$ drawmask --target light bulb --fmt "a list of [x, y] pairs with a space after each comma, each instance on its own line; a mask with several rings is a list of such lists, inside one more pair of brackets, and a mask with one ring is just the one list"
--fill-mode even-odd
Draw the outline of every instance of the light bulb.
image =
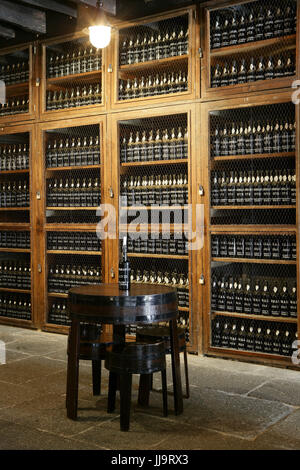
[[110, 26], [100, 25], [96, 25], [94, 26], [90, 26], [89, 29], [89, 36], [91, 44], [96, 48], [104, 48], [108, 46], [110, 42], [111, 38], [111, 28]]

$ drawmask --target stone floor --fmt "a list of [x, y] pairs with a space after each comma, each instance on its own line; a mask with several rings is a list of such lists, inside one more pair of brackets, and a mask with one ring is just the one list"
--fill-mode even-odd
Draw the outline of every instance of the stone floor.
[[[120, 432], [118, 411], [111, 415], [106, 413], [107, 371], [103, 371], [102, 397], [93, 397], [91, 391], [91, 364], [81, 360], [78, 422], [66, 419], [65, 400], [66, 366], [66, 336], [0, 326], [0, 338], [6, 345], [6, 364], [0, 366], [0, 449], [99, 450], [103, 449], [120, 450], [213, 450], [300, 449], [300, 372], [217, 359], [189, 356], [191, 395], [190, 400], [184, 400], [184, 413], [180, 416], [174, 416], [172, 396], [168, 397], [170, 412], [168, 418], [163, 418], [161, 393], [155, 392], [151, 394], [150, 407], [146, 409], [136, 406], [137, 380], [134, 381], [133, 400], [130, 433]], [[160, 386], [160, 374], [154, 381], [157, 390]], [[171, 391], [171, 378], [168, 366], [168, 383]]]

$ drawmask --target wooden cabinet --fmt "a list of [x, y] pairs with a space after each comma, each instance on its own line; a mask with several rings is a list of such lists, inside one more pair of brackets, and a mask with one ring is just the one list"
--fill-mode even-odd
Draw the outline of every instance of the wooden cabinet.
[[67, 36], [48, 41], [42, 44], [42, 53], [40, 99], [40, 114], [42, 119], [48, 120], [53, 119], [55, 120], [65, 116], [75, 117], [102, 113], [106, 106], [105, 73], [106, 51], [98, 50], [91, 46], [87, 36], [75, 35]]
[[[266, 2], [209, 2], [201, 9], [195, 6], [115, 25], [111, 43], [103, 52], [95, 51], [81, 33], [1, 51], [0, 56], [5, 67], [26, 57], [29, 61], [29, 76], [25, 83], [9, 83], [7, 89], [9, 99], [18, 89], [29, 95], [29, 112], [0, 116], [0, 163], [0, 199], [8, 187], [15, 198], [19, 179], [30, 189], [30, 205], [23, 210], [17, 207], [0, 207], [0, 257], [23, 257], [30, 262], [32, 280], [30, 290], [0, 286], [0, 322], [64, 333], [68, 332], [67, 307], [67, 289], [73, 285], [88, 282], [118, 282], [119, 251], [123, 232], [129, 229], [129, 256], [133, 270], [133, 282], [153, 282], [173, 284], [179, 289], [179, 321], [189, 326], [189, 348], [191, 352], [291, 366], [286, 353], [271, 353], [267, 342], [264, 350], [243, 349], [236, 332], [244, 323], [244, 330], [263, 327], [294, 339], [299, 317], [299, 292], [293, 292], [293, 285], [299, 286], [299, 108], [290, 101], [298, 94], [291, 86], [299, 76], [299, 20], [299, 0], [287, 3], [294, 8], [290, 22], [286, 2], [276, 0], [272, 12], [284, 7], [283, 34], [274, 38], [264, 32], [260, 39], [234, 44], [236, 33], [223, 24], [226, 19], [232, 22], [235, 13], [247, 16], [246, 34], [251, 22], [248, 17], [253, 7], [255, 35], [260, 35], [259, 12]], [[226, 62], [246, 60], [247, 71], [251, 57], [276, 60], [282, 55], [283, 60], [296, 55], [293, 73], [282, 77], [212, 88], [213, 71], [219, 63], [222, 73]], [[247, 278], [253, 279], [255, 301], [261, 302], [254, 283], [268, 281], [268, 289], [273, 289], [275, 278], [280, 291], [285, 281], [293, 302], [291, 315], [282, 310], [282, 314], [260, 314], [229, 303]], [[31, 316], [18, 317], [11, 306], [10, 295], [22, 295], [31, 300]], [[18, 144], [22, 155], [25, 143], [29, 151], [29, 168], [18, 167]], [[228, 304], [215, 303], [213, 283], [220, 273], [220, 291]], [[100, 241], [96, 232], [103, 217], [106, 221], [105, 239]], [[226, 324], [223, 346], [218, 341], [218, 332]], [[170, 239], [163, 239], [162, 231], [170, 228]], [[226, 339], [227, 330], [235, 325], [234, 334]], [[102, 212], [96, 212], [100, 202], [107, 205]], [[231, 32], [231, 44], [226, 44], [226, 35]], [[215, 26], [219, 15], [222, 27]], [[218, 32], [221, 43], [215, 48]]]
[[0, 176], [0, 263], [1, 268], [0, 281], [0, 323], [13, 324], [25, 327], [33, 327], [37, 319], [36, 305], [34, 303], [35, 290], [33, 273], [34, 245], [33, 241], [35, 212], [33, 197], [33, 186], [32, 161], [35, 145], [33, 125], [21, 125], [3, 128], [0, 137], [1, 167]]
[[[207, 196], [206, 200], [205, 223], [207, 230], [205, 253], [206, 286], [203, 290], [203, 304], [205, 331], [205, 353], [233, 357], [247, 357], [265, 361], [289, 363], [292, 352], [292, 343], [296, 340], [297, 324], [298, 261], [299, 257], [297, 226], [298, 188], [298, 118], [289, 92], [280, 92], [273, 96], [272, 102], [265, 96], [210, 103], [202, 107], [202, 121], [205, 125], [201, 146], [206, 156], [205, 166], [208, 170], [204, 177]], [[224, 131], [219, 138], [217, 129], [235, 121], [242, 122], [251, 122], [251, 126], [257, 129], [257, 122], [261, 122], [262, 132], [251, 131], [246, 138], [240, 133], [233, 143], [232, 136], [228, 139]], [[285, 122], [290, 124], [286, 134], [277, 127], [276, 122]], [[270, 126], [274, 124], [271, 137]]]
[[40, 163], [43, 169], [41, 181], [42, 187], [41, 192], [43, 196], [41, 202], [43, 232], [41, 234], [40, 257], [43, 275], [43, 289], [41, 289], [41, 303], [44, 307], [41, 311], [43, 328], [53, 330], [57, 329], [57, 325], [67, 326], [69, 322], [67, 316], [67, 289], [79, 284], [104, 282], [103, 268], [104, 247], [96, 232], [98, 220], [96, 212], [104, 198], [103, 178], [106, 149], [106, 117], [89, 117], [89, 118], [58, 121], [41, 124], [39, 128], [39, 144], [41, 159]]
[[211, 6], [204, 8], [202, 12], [202, 19], [205, 26], [202, 31], [205, 70], [202, 85], [202, 97], [211, 100], [228, 98], [246, 93], [255, 93], [262, 90], [268, 91], [286, 87], [290, 87], [299, 74], [299, 28], [297, 31], [297, 16], [299, 20], [299, 1], [286, 2], [280, 0], [271, 5], [264, 6], [261, 2], [226, 2], [216, 2]]
[[[0, 69], [1, 91], [0, 120], [0, 125], [12, 125], [19, 122], [33, 120], [37, 114], [37, 98], [35, 84], [35, 79], [37, 55], [37, 47], [33, 44], [28, 44], [15, 48], [8, 48], [0, 51]], [[1, 100], [5, 100], [4, 104]]]
[[197, 13], [194, 6], [188, 9], [180, 10], [159, 16], [148, 17], [144, 19], [119, 26], [114, 36], [113, 57], [113, 83], [112, 108], [124, 109], [140, 106], [159, 105], [164, 102], [170, 104], [175, 101], [189, 100], [195, 96], [195, 67], [196, 21]]

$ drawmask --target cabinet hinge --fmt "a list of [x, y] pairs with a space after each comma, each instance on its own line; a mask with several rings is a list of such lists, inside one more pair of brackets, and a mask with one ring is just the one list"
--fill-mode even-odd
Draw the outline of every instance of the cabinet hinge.
[[40, 78], [36, 78], [36, 87], [39, 87], [40, 85]]
[[37, 53], [37, 46], [33, 46], [33, 54], [36, 55]]
[[200, 276], [199, 283], [200, 285], [204, 285], [205, 283], [205, 278], [203, 274]]
[[203, 50], [200, 46], [199, 51], [199, 56], [202, 60], [203, 56]]
[[193, 12], [193, 16], [196, 21], [197, 18], [197, 12], [195, 9]]

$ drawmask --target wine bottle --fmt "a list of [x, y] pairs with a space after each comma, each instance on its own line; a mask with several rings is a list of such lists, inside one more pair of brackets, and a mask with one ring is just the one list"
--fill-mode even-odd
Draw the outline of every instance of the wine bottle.
[[120, 260], [119, 267], [119, 289], [122, 290], [128, 291], [130, 288], [130, 264], [127, 258], [127, 236], [123, 237], [122, 254], [122, 259]]

